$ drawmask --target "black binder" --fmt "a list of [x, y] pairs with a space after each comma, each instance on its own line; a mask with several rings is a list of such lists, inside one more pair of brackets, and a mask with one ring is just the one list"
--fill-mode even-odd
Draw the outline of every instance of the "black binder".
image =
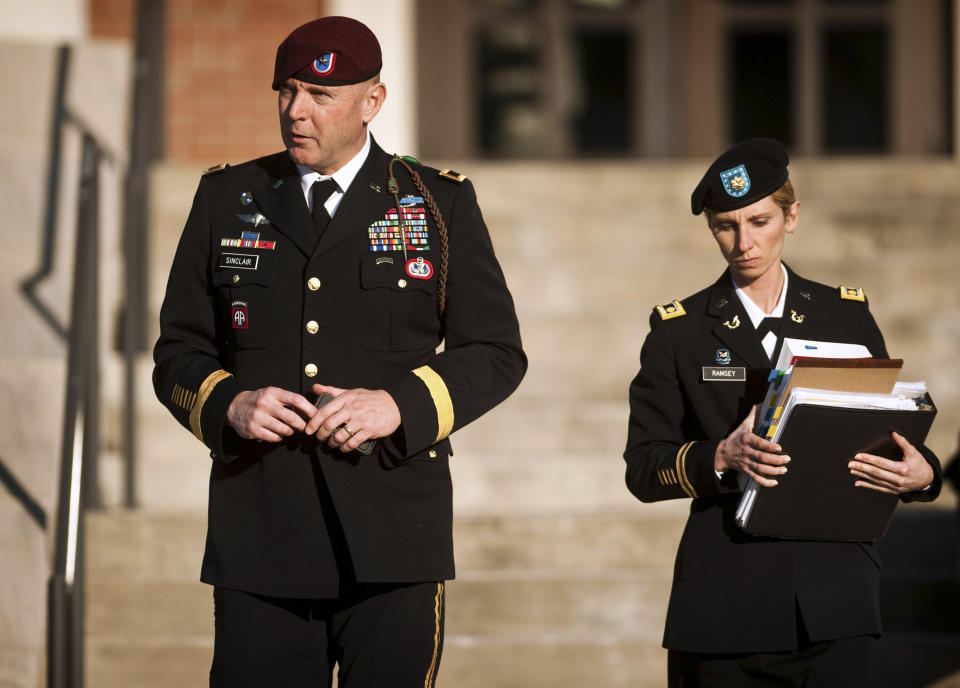
[[849, 471], [848, 463], [856, 453], [863, 452], [898, 460], [903, 455], [891, 436], [893, 430], [906, 437], [915, 447], [923, 443], [937, 412], [931, 401], [928, 408], [912, 411], [844, 408], [799, 404], [793, 409], [779, 440], [785, 454], [791, 457], [787, 473], [778, 477], [778, 486], [770, 488], [760, 488], [744, 530], [750, 534], [785, 538], [843, 541], [870, 541], [883, 536], [898, 501], [899, 496], [854, 486], [855, 479]]

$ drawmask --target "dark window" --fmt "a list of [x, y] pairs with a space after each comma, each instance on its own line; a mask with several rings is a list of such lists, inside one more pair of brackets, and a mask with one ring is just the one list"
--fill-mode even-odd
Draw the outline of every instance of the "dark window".
[[823, 82], [824, 144], [827, 152], [882, 152], [887, 146], [887, 94], [886, 31], [882, 25], [851, 27], [826, 27], [824, 34]]
[[478, 32], [479, 102], [479, 138], [483, 153], [516, 157], [535, 155], [542, 152], [542, 139], [545, 129], [542, 115], [540, 85], [542, 81], [539, 42], [532, 24], [525, 21], [498, 21], [495, 25], [483, 28]]
[[636, 5], [639, 0], [567, 0], [568, 4], [574, 7], [582, 7], [595, 10], [617, 10], [631, 7]]
[[574, 139], [576, 147], [581, 153], [630, 154], [631, 98], [630, 94], [632, 41], [628, 32], [620, 30], [586, 31], [581, 30], [575, 34], [575, 43], [578, 49], [579, 75], [579, 101], [574, 120]]
[[763, 31], [733, 31], [731, 38], [731, 87], [728, 92], [731, 116], [731, 134], [733, 142], [759, 136], [769, 136], [779, 140], [789, 147], [793, 142], [793, 107], [791, 87], [792, 67], [792, 35], [788, 29]]
[[887, 0], [824, 0], [825, 5], [841, 5], [839, 6], [848, 5], [882, 5], [886, 4]]

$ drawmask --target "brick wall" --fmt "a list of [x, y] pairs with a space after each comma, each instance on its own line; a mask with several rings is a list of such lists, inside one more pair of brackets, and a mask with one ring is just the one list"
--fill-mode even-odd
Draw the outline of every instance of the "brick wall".
[[[270, 89], [276, 46], [296, 26], [323, 15], [323, 0], [166, 0], [165, 133], [166, 159], [206, 166], [221, 162], [235, 163], [279, 150], [282, 146], [277, 125], [276, 94]], [[135, 0], [89, 0], [90, 32], [92, 37], [129, 38], [133, 32]]]

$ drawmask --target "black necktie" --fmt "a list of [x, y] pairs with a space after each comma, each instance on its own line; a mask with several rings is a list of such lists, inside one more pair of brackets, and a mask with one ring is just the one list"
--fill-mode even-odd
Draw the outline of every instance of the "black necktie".
[[758, 325], [756, 330], [758, 338], [762, 341], [766, 337], [767, 333], [772, 332], [779, 337], [779, 332], [782, 318], [778, 317], [765, 317]]
[[339, 189], [338, 184], [332, 178], [324, 180], [319, 180], [315, 181], [311, 188], [312, 210], [311, 214], [313, 222], [318, 238], [322, 235], [330, 220], [330, 216], [327, 211], [324, 205], [334, 191]]

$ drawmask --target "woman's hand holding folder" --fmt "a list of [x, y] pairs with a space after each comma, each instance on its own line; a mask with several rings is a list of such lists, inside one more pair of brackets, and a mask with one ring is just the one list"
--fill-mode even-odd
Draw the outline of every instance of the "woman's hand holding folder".
[[736, 470], [749, 476], [762, 486], [769, 487], [777, 485], [777, 480], [770, 476], [779, 476], [787, 472], [786, 464], [790, 461], [790, 457], [782, 455], [780, 445], [762, 438], [753, 432], [758, 407], [754, 405], [747, 417], [729, 436], [720, 442], [715, 453], [715, 470], [718, 474], [728, 470]]
[[919, 451], [904, 437], [896, 432], [892, 432], [892, 438], [903, 453], [903, 459], [898, 461], [860, 452], [848, 464], [851, 473], [856, 479], [855, 486], [891, 494], [899, 494], [926, 489], [934, 479], [933, 469]]

